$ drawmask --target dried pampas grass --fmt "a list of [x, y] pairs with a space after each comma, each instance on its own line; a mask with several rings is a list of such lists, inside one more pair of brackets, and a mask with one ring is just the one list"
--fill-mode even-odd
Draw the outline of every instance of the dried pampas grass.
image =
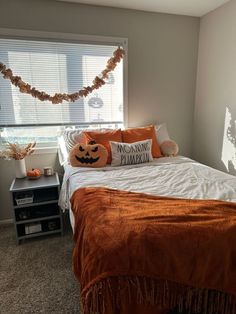
[[25, 147], [23, 147], [17, 143], [9, 143], [8, 141], [6, 150], [4, 150], [0, 151], [0, 158], [8, 159], [12, 159], [19, 160], [23, 159], [27, 156], [32, 154], [34, 152], [36, 144], [36, 142], [32, 143], [28, 143]]

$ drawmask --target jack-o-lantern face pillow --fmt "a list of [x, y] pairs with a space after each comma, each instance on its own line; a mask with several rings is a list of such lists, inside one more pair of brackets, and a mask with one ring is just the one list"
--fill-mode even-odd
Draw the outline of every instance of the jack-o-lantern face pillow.
[[106, 149], [103, 145], [99, 144], [94, 143], [96, 142], [91, 142], [88, 144], [84, 144], [80, 143], [74, 146], [70, 152], [70, 157], [69, 155], [70, 162], [73, 167], [90, 167], [97, 168], [106, 166], [107, 161], [108, 153]]

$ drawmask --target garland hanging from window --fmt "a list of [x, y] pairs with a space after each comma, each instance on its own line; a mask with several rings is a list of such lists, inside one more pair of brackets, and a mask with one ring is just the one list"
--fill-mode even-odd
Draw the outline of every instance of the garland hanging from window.
[[107, 79], [110, 72], [114, 70], [117, 65], [124, 56], [125, 52], [122, 48], [119, 47], [114, 51], [113, 56], [107, 62], [106, 68], [102, 71], [100, 75], [96, 76], [93, 81], [93, 85], [84, 87], [80, 90], [76, 92], [71, 94], [61, 93], [57, 93], [52, 96], [42, 91], [37, 90], [35, 87], [31, 87], [31, 85], [23, 81], [20, 76], [14, 76], [10, 68], [6, 69], [6, 65], [0, 62], [0, 72], [3, 76], [3, 78], [10, 80], [12, 84], [19, 88], [20, 92], [23, 93], [30, 94], [32, 97], [37, 98], [41, 101], [49, 101], [54, 104], [58, 104], [64, 102], [62, 101], [74, 102], [79, 99], [86, 96], [90, 93], [97, 89], [98, 89], [106, 83], [105, 79]]

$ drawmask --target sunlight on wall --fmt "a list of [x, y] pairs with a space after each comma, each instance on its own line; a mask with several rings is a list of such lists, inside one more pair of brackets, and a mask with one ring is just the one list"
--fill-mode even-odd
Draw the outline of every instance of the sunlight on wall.
[[222, 154], [221, 159], [228, 171], [236, 169], [236, 121], [232, 120], [232, 115], [228, 107], [226, 107], [225, 116], [224, 132], [222, 148]]

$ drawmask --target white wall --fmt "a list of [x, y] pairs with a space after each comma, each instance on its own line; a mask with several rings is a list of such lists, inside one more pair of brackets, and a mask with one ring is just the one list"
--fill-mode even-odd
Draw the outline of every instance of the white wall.
[[194, 158], [204, 163], [221, 170], [226, 171], [232, 174], [236, 174], [236, 95], [236, 1], [233, 0], [202, 18], [200, 24], [199, 53], [195, 111], [194, 118]]
[[[178, 143], [183, 154], [191, 157], [192, 147], [192, 131], [196, 76], [199, 26], [199, 18], [175, 15], [162, 14], [114, 8], [91, 6], [47, 0], [0, 0], [0, 7], [1, 16], [0, 27], [5, 28], [35, 30], [108, 36], [127, 37], [129, 41], [128, 62], [128, 78], [129, 126], [139, 126], [162, 121], [167, 122], [170, 134]], [[12, 168], [9, 163], [0, 161], [0, 219], [10, 217], [10, 208], [8, 196], [9, 183], [14, 175]], [[44, 164], [48, 156], [40, 157], [39, 165]]]

